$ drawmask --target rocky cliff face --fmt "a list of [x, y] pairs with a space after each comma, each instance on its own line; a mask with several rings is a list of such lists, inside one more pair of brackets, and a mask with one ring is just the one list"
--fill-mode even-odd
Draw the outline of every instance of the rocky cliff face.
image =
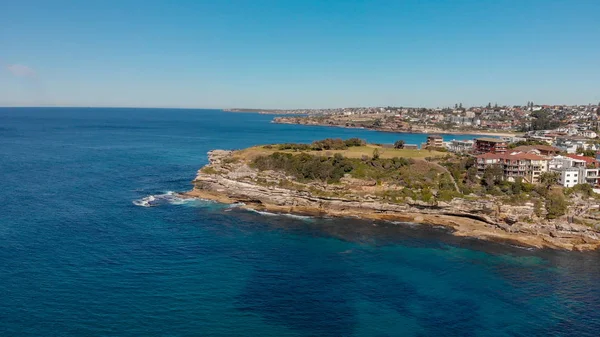
[[583, 250], [595, 249], [600, 246], [600, 234], [589, 226], [573, 224], [562, 221], [550, 222], [536, 218], [533, 204], [518, 206], [505, 205], [492, 198], [484, 199], [480, 198], [471, 200], [456, 198], [449, 202], [428, 203], [409, 199], [391, 202], [373, 193], [375, 183], [346, 177], [339, 186], [320, 183], [302, 184], [280, 172], [266, 171], [260, 172], [250, 167], [242, 160], [235, 158], [232, 151], [215, 150], [208, 153], [210, 164], [198, 171], [193, 190], [185, 194], [190, 197], [199, 197], [228, 203], [241, 202], [248, 208], [303, 214], [341, 216], [423, 223], [447, 226], [454, 230], [454, 234], [498, 241], [509, 241], [528, 246]]

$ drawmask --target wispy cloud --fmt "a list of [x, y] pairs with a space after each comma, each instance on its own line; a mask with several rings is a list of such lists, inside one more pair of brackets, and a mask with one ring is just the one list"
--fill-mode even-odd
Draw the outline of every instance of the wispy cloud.
[[27, 66], [20, 64], [9, 64], [5, 66], [7, 70], [13, 74], [14, 76], [21, 77], [26, 77], [31, 78], [36, 77], [36, 73], [35, 70]]

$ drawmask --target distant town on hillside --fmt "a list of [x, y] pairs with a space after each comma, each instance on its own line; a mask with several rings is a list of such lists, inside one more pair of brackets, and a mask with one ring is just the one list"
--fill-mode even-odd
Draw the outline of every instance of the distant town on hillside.
[[452, 107], [437, 108], [385, 107], [370, 107], [322, 109], [230, 109], [226, 111], [239, 112], [256, 112], [268, 114], [291, 115], [305, 116], [316, 122], [320, 119], [326, 119], [327, 123], [336, 125], [343, 122], [345, 126], [350, 126], [355, 121], [354, 126], [369, 127], [367, 122], [371, 122], [374, 128], [408, 131], [408, 127], [418, 131], [424, 128], [443, 131], [480, 130], [501, 130], [507, 132], [520, 132], [550, 130], [558, 129], [558, 133], [565, 131], [571, 135], [573, 127], [580, 131], [597, 129], [600, 112], [600, 104], [572, 105], [547, 105], [528, 102], [524, 105], [518, 105], [508, 106], [489, 103], [485, 106], [471, 107], [463, 107], [463, 103], [457, 103]]

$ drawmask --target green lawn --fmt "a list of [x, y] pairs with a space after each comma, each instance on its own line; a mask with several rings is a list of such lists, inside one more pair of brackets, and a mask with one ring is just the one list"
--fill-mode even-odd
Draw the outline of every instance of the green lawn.
[[[400, 149], [386, 148], [369, 144], [369, 145], [357, 147], [351, 147], [345, 150], [304, 151], [312, 155], [331, 156], [337, 153], [339, 153], [348, 158], [360, 158], [365, 155], [371, 157], [375, 149], [378, 150], [381, 158], [388, 158], [399, 157], [419, 159], [430, 157], [443, 156], [449, 153], [436, 151], [409, 149]], [[259, 155], [268, 155], [275, 152], [296, 153], [301, 153], [297, 151], [288, 150], [282, 151], [274, 149], [267, 149], [262, 146], [258, 146], [242, 150], [235, 155], [244, 159], [252, 159]]]

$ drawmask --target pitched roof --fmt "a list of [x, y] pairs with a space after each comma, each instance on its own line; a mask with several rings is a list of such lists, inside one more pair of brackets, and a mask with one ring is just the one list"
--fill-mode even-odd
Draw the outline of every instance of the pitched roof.
[[547, 158], [534, 154], [528, 153], [518, 152], [514, 152], [509, 154], [499, 154], [487, 153], [475, 156], [479, 159], [492, 159], [513, 160], [537, 160], [535, 161], [544, 160], [548, 160]]
[[529, 153], [524, 153], [520, 152], [522, 153], [514, 153], [506, 155], [505, 154], [505, 159], [517, 159], [522, 160], [520, 159], [529, 160], [547, 160], [547, 159], [541, 156], [535, 154]]
[[549, 152], [560, 152], [560, 149], [557, 148], [552, 146], [546, 145], [531, 145], [529, 146], [519, 146], [514, 148], [513, 150], [516, 151], [520, 151], [525, 152], [529, 151], [534, 150]]
[[481, 159], [501, 159], [505, 156], [503, 154], [485, 153], [483, 154], [477, 155], [476, 158]]
[[583, 156], [572, 154], [567, 154], [566, 156], [573, 159], [582, 160], [586, 161], [586, 163], [597, 163], [597, 160], [591, 157]]

